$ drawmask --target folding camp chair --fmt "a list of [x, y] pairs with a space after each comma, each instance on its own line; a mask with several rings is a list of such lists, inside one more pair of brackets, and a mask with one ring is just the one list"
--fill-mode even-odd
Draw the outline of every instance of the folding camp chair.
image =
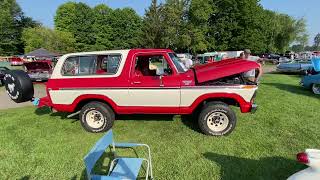
[[[84, 160], [86, 168], [87, 176], [89, 180], [102, 180], [125, 179], [137, 179], [140, 170], [144, 160], [147, 164], [146, 175], [146, 180], [148, 179], [150, 174], [151, 179], [153, 179], [152, 170], [151, 155], [150, 148], [147, 144], [125, 143], [115, 143], [113, 140], [113, 135], [112, 130], [109, 130], [95, 145], [91, 150], [85, 157]], [[112, 160], [110, 166], [109, 171], [107, 176], [101, 175], [95, 175], [92, 171], [96, 163], [108, 147], [112, 147], [112, 151], [115, 155], [116, 148], [133, 148], [140, 146], [145, 146], [148, 150], [148, 159], [142, 158], [121, 157], [117, 157]]]

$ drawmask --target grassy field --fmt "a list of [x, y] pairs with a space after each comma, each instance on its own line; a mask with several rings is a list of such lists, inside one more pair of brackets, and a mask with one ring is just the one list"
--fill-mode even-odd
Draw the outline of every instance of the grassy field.
[[[167, 116], [121, 116], [114, 126], [115, 140], [121, 142], [142, 142], [150, 145], [153, 157], [154, 174], [157, 179], [230, 179], [244, 180], [251, 179], [283, 179], [306, 167], [294, 161], [297, 152], [302, 151], [306, 148], [319, 148], [320, 140], [319, 130], [320, 126], [320, 103], [319, 98], [298, 85], [300, 78], [296, 76], [292, 76], [273, 74], [266, 74], [263, 78], [256, 101], [260, 107], [256, 114], [242, 114], [237, 110], [238, 120], [237, 127], [231, 135], [224, 137], [211, 137], [201, 134], [196, 126], [189, 121], [183, 120], [178, 116], [173, 117]], [[6, 179], [81, 179], [85, 177], [85, 170], [82, 159], [102, 134], [93, 134], [85, 132], [77, 119], [67, 119], [64, 114], [50, 114], [47, 109], [36, 110], [32, 107], [0, 111], [0, 177]], [[102, 172], [107, 168], [108, 159], [101, 162]], [[144, 151], [137, 149], [138, 155], [145, 155]], [[132, 152], [126, 153], [121, 150], [120, 154], [133, 154]]]

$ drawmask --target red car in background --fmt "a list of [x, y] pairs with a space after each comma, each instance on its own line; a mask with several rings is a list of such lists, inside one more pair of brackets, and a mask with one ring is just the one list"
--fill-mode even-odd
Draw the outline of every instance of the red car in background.
[[38, 61], [28, 62], [24, 63], [25, 70], [32, 81], [47, 81], [50, 77], [52, 73], [52, 64], [50, 60], [40, 60], [42, 61]]
[[18, 57], [11, 57], [10, 59], [9, 57], [10, 65], [13, 66], [20, 66], [24, 64], [24, 62], [22, 58]]

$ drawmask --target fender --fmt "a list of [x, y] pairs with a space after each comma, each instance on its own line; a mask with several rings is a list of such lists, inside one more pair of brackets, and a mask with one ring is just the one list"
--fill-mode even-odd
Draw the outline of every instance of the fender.
[[193, 102], [191, 106], [187, 107], [181, 107], [180, 109], [180, 113], [183, 114], [191, 114], [200, 104], [206, 100], [212, 99], [225, 98], [232, 99], [234, 100], [239, 104], [241, 112], [244, 113], [250, 112], [252, 106], [251, 102], [246, 102], [240, 95], [233, 93], [208, 93], [200, 96]]

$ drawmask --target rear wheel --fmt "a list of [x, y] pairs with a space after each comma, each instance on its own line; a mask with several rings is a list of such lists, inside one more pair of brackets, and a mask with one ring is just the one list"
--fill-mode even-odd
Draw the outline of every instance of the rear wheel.
[[235, 127], [236, 123], [236, 116], [233, 110], [226, 104], [222, 102], [210, 102], [204, 106], [199, 116], [198, 122], [199, 126], [203, 133], [208, 134], [206, 135], [219, 136], [226, 135], [231, 133]]
[[96, 133], [103, 132], [107, 131], [112, 128], [115, 117], [115, 115], [113, 111], [107, 104], [100, 102], [95, 101], [87, 104], [82, 108], [80, 114], [80, 118], [81, 124], [86, 131]]
[[314, 84], [313, 83], [312, 88], [313, 93], [319, 95], [320, 93], [320, 84]]

